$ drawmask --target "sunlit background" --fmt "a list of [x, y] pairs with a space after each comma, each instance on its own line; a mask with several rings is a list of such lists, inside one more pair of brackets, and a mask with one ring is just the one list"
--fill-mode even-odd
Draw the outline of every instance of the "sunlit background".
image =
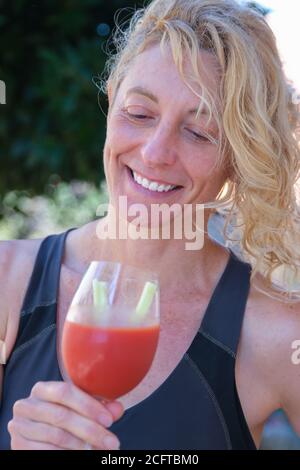
[[300, 2], [296, 0], [266, 0], [260, 3], [270, 9], [272, 9], [268, 15], [268, 21], [276, 36], [278, 47], [280, 51], [286, 75], [293, 81], [296, 88], [300, 91], [300, 59], [299, 55], [300, 33], [299, 23], [300, 11]]
[[[103, 69], [106, 58], [106, 42], [113, 28], [116, 11], [126, 7], [118, 16], [121, 21], [130, 16], [134, 7], [143, 5], [144, 1], [100, 0], [73, 0], [71, 5], [68, 0], [44, 0], [40, 2], [2, 0], [0, 4], [0, 79], [6, 82], [6, 104], [0, 107], [0, 239], [44, 237], [50, 233], [60, 232], [72, 226], [79, 226], [95, 218], [97, 205], [107, 199], [103, 176], [102, 151], [105, 135], [105, 115], [108, 102], [102, 94], [97, 101], [97, 90], [93, 82]], [[300, 60], [298, 53], [300, 38], [299, 18], [300, 2], [293, 0], [264, 0], [259, 5], [263, 6], [269, 22], [276, 35], [286, 75], [300, 92]], [[300, 449], [300, 439], [296, 436], [283, 413], [279, 409], [270, 419], [265, 428], [262, 443], [263, 449]], [[222, 242], [218, 228], [221, 219], [215, 218], [214, 224], [210, 225], [211, 235]]]

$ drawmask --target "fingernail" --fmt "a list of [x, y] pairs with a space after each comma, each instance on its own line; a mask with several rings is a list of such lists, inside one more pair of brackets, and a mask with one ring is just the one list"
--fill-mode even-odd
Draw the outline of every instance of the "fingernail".
[[110, 415], [103, 413], [99, 415], [98, 420], [103, 426], [110, 427], [112, 425], [113, 421]]
[[115, 450], [116, 450], [120, 448], [120, 444], [118, 440], [115, 437], [111, 436], [106, 436], [103, 441], [105, 446], [108, 448], [106, 449]]

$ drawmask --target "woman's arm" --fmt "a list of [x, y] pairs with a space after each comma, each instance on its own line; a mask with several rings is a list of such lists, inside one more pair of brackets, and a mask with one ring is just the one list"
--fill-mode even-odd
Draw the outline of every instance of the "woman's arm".
[[[280, 408], [284, 410], [288, 417], [290, 422], [296, 433], [300, 435], [300, 350], [299, 346], [300, 340], [300, 302], [294, 303], [285, 303], [271, 299], [265, 298], [260, 304], [257, 314], [261, 319], [259, 331], [257, 331], [256, 337], [259, 340], [254, 344], [255, 350], [259, 351], [257, 363], [257, 372], [263, 379], [268, 389], [274, 398], [274, 403], [277, 403], [273, 410]], [[294, 348], [298, 345], [298, 351]]]
[[[3, 365], [6, 361], [8, 352], [11, 348], [11, 332], [12, 328], [10, 324], [8, 326], [9, 314], [9, 306], [8, 299], [9, 295], [8, 288], [13, 256], [13, 242], [1, 242], [0, 244], [0, 303], [1, 307], [0, 314], [0, 401], [1, 399], [3, 377]], [[10, 332], [8, 335], [8, 328]]]
[[289, 420], [295, 431], [300, 436], [300, 303], [288, 306], [285, 310], [285, 321], [282, 326], [282, 340], [278, 348], [277, 367], [280, 400], [282, 408], [288, 416]]
[[[2, 348], [2, 363], [7, 361], [14, 347], [17, 335], [19, 324], [19, 316], [21, 307], [25, 293], [32, 270], [37, 251], [41, 240], [22, 240], [0, 241], [0, 333], [0, 337]], [[3, 366], [0, 364], [0, 402], [1, 398], [3, 376]]]

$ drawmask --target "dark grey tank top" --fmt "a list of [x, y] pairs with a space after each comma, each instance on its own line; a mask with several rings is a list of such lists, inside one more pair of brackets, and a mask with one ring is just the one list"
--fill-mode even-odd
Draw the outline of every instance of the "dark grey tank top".
[[[230, 252], [229, 260], [211, 298], [200, 327], [191, 345], [178, 365], [162, 385], [143, 401], [125, 411], [121, 419], [112, 425], [110, 429], [117, 435], [121, 443], [121, 450], [151, 450], [256, 449], [244, 416], [237, 391], [235, 377], [235, 364], [238, 345], [248, 293], [251, 268]], [[29, 396], [33, 385], [39, 381], [58, 381], [62, 380], [57, 358], [56, 337], [56, 318], [60, 271], [67, 231], [61, 234], [48, 236], [41, 243], [23, 303], [18, 334], [14, 349], [4, 369], [4, 377], [2, 399], [0, 410], [0, 449], [10, 449], [10, 438], [7, 428], [7, 423], [12, 417], [12, 409], [15, 401]]]

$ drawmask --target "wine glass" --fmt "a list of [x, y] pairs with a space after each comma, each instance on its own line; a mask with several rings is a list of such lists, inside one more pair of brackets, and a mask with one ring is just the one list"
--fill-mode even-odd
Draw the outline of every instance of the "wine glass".
[[145, 376], [149, 370], [156, 352], [159, 336], [160, 315], [159, 310], [159, 284], [157, 276], [153, 273], [131, 266], [109, 261], [92, 261], [89, 266], [75, 294], [67, 314], [63, 329], [62, 340], [62, 358], [67, 380], [71, 380], [78, 387], [91, 395], [104, 401], [114, 400], [126, 394], [137, 386]]

